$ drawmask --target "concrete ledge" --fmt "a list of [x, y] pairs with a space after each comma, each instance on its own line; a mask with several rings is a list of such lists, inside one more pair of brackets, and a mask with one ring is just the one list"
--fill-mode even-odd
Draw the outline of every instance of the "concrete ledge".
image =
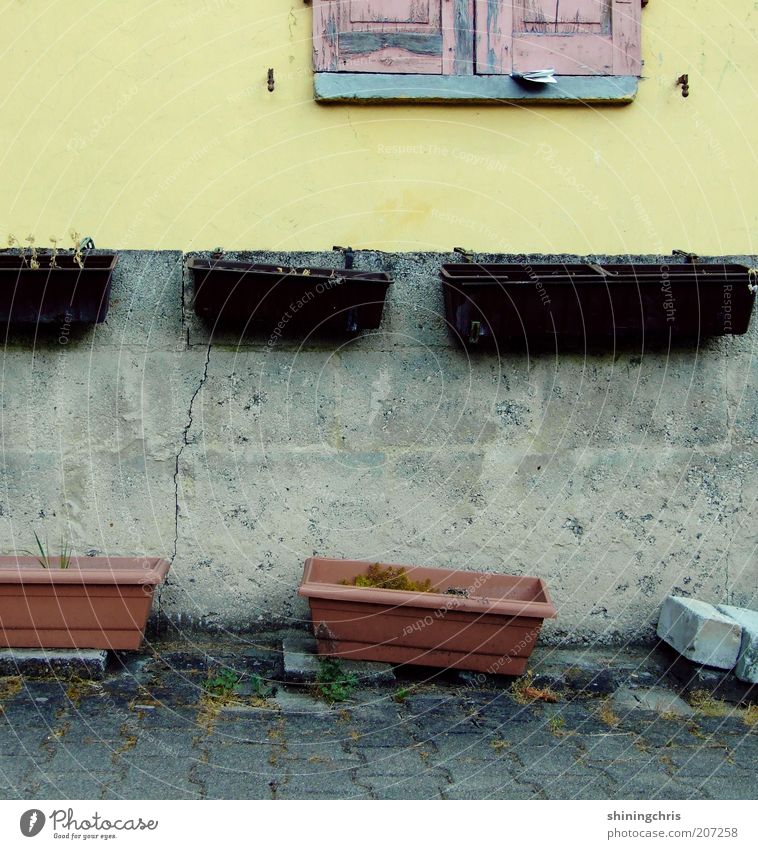
[[[295, 683], [315, 683], [320, 668], [315, 639], [306, 635], [285, 637], [283, 644], [284, 672], [286, 680]], [[387, 663], [340, 660], [345, 672], [354, 674], [362, 685], [381, 683], [392, 683], [396, 680], [392, 666]]]
[[314, 75], [314, 92], [316, 101], [324, 103], [430, 102], [451, 103], [534, 104], [556, 103], [571, 104], [623, 104], [632, 102], [637, 92], [639, 78], [632, 76], [560, 76], [557, 84], [543, 85], [525, 82], [506, 75], [447, 76], [443, 75], [320, 72]]
[[93, 680], [102, 680], [105, 674], [107, 655], [106, 650], [86, 649], [81, 650], [53, 649], [33, 649], [9, 648], [0, 650], [0, 675], [12, 676], [19, 675], [32, 677], [49, 676], [68, 678], [75, 676]]

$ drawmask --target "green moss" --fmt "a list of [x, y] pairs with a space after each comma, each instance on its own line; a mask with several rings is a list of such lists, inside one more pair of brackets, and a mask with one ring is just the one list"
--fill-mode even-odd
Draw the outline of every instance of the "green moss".
[[429, 579], [422, 581], [414, 581], [409, 578], [404, 567], [390, 567], [382, 568], [380, 562], [370, 565], [366, 574], [357, 576], [351, 581], [345, 578], [341, 583], [345, 585], [416, 592], [432, 592], [433, 588]]

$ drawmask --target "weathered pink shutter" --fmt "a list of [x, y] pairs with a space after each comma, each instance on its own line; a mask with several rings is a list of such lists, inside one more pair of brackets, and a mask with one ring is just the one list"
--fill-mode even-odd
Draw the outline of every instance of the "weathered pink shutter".
[[476, 69], [479, 74], [520, 74], [544, 68], [554, 68], [557, 74], [568, 75], [639, 75], [641, 71], [641, 41], [640, 34], [641, 0], [476, 0], [476, 22], [477, 32]]
[[473, 74], [473, 0], [314, 0], [314, 66], [317, 71], [337, 71], [386, 73]]

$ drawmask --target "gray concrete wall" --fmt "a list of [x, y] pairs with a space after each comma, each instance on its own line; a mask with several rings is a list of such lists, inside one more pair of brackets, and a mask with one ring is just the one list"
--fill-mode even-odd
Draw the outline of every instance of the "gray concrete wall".
[[[90, 329], [8, 334], [2, 354], [0, 540], [4, 553], [31, 547], [34, 529], [54, 542], [64, 529], [79, 552], [162, 555], [174, 560], [170, 580], [160, 595], [160, 613], [174, 625], [238, 630], [306, 620], [308, 607], [295, 595], [304, 557], [316, 554], [540, 575], [547, 580], [561, 615], [542, 632], [546, 641], [617, 643], [652, 639], [659, 603], [670, 592], [740, 605], [757, 603], [756, 524], [751, 518], [758, 489], [755, 350], [758, 331], [667, 352], [604, 351], [563, 356], [479, 353], [471, 357], [454, 345], [445, 324], [437, 274], [441, 261], [456, 261], [454, 255], [358, 253], [357, 266], [387, 268], [395, 277], [381, 331], [337, 342], [282, 342], [270, 349], [265, 338], [209, 333], [190, 311], [191, 281], [184, 278], [181, 252], [122, 252], [107, 323]], [[281, 264], [342, 265], [342, 254], [258, 254], [244, 255]], [[734, 258], [755, 266], [756, 257]]]

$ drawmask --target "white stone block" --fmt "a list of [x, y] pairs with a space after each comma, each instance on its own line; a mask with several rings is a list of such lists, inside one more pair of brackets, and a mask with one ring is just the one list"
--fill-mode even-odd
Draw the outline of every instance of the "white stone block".
[[719, 605], [717, 610], [732, 619], [742, 627], [742, 633], [741, 646], [737, 663], [735, 669], [736, 676], [743, 681], [754, 684], [758, 683], [758, 611], [727, 605]]
[[657, 630], [658, 636], [686, 658], [698, 663], [722, 669], [732, 669], [737, 662], [741, 647], [742, 628], [735, 620], [721, 613], [711, 604], [695, 599], [672, 596], [665, 599], [660, 612]]

